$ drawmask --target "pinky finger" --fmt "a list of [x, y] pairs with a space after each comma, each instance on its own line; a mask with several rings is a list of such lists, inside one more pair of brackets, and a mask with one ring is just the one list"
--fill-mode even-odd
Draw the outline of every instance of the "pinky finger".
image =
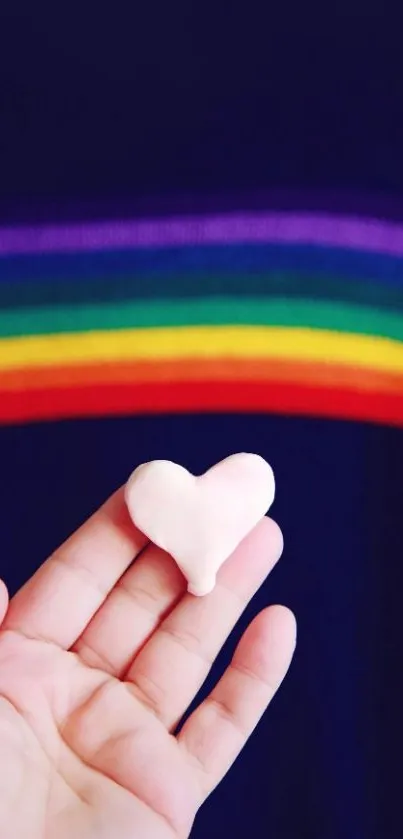
[[203, 801], [223, 778], [242, 749], [280, 685], [290, 665], [296, 642], [296, 625], [294, 616], [286, 607], [272, 606], [259, 614], [245, 632], [237, 648], [231, 664], [208, 698], [200, 705], [183, 726], [178, 737], [178, 745], [186, 752], [201, 787]]
[[0, 628], [6, 614], [8, 608], [9, 598], [8, 591], [6, 586], [4, 582], [0, 578]]

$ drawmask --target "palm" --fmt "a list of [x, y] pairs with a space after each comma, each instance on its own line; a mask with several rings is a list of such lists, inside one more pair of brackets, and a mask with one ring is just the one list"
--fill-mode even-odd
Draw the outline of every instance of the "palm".
[[[0, 752], [4, 760], [7, 751], [7, 773], [10, 778], [10, 767], [14, 762], [18, 776], [24, 768], [23, 788], [17, 790], [19, 800], [29, 787], [32, 804], [28, 835], [34, 839], [45, 836], [68, 839], [72, 836], [133, 837], [133, 824], [141, 826], [138, 836], [159, 839], [186, 835], [191, 825], [196, 792], [184, 754], [156, 716], [137, 699], [130, 686], [82, 663], [78, 657], [42, 642], [26, 640], [16, 634], [5, 632], [0, 645], [0, 692], [7, 701], [1, 708], [3, 737]], [[7, 729], [11, 722], [14, 730], [10, 741]], [[116, 727], [122, 728], [122, 736], [116, 741]], [[166, 763], [166, 771], [161, 778], [161, 763]], [[175, 801], [179, 789], [183, 798], [182, 802]], [[21, 760], [30, 767], [28, 777]]]
[[227, 771], [285, 673], [293, 648], [294, 623], [287, 609], [266, 610], [252, 624], [240, 644], [230, 668], [209, 697], [177, 733], [178, 722], [201, 685], [221, 645], [242, 610], [280, 554], [279, 533], [274, 525], [266, 519], [223, 567], [216, 590], [206, 598], [197, 599], [186, 594], [183, 578], [171, 559], [153, 546], [144, 547], [144, 539], [129, 521], [119, 492], [42, 567], [11, 603], [0, 632], [0, 756], [8, 770], [0, 773], [0, 834], [6, 839], [64, 839], [73, 835], [97, 839], [114, 835], [124, 839], [169, 839], [188, 836], [197, 809]]

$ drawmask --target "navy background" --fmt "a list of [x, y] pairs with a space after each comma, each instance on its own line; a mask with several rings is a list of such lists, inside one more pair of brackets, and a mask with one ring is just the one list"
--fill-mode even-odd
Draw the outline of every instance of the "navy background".
[[[262, 3], [237, 4], [221, 1], [209, 13], [206, 4], [149, 2], [144, 10], [123, 3], [79, 6], [16, 1], [0, 9], [0, 216], [3, 221], [47, 219], [123, 214], [152, 205], [169, 208], [183, 192], [195, 196], [182, 205], [196, 209], [208, 195], [285, 188], [360, 193], [363, 210], [380, 202], [387, 213], [403, 218], [403, 149], [401, 28], [398, 17], [379, 2], [338, 3], [337, 9], [289, 2], [273, 9]], [[126, 477], [136, 462], [161, 456], [178, 460], [197, 472], [232, 451], [253, 449], [269, 459], [275, 468], [279, 490], [274, 512], [286, 535], [285, 557], [252, 604], [212, 673], [216, 679], [247, 620], [267, 602], [282, 601], [296, 610], [300, 644], [288, 679], [237, 765], [201, 813], [194, 829], [196, 839], [249, 836], [288, 839], [390, 839], [402, 834], [401, 791], [401, 713], [403, 694], [400, 632], [403, 442], [401, 431], [352, 423], [274, 417], [224, 416], [111, 419], [0, 428], [2, 540], [0, 570], [13, 592], [34, 570], [45, 556]]]
[[6, 213], [24, 197], [40, 205], [45, 196], [56, 201], [135, 198], [139, 194], [261, 189], [265, 187], [351, 188], [401, 193], [403, 188], [402, 54], [401, 45], [402, 13], [397, 5], [378, 0], [341, 0], [332, 7], [317, 0], [301, 4], [294, 0], [271, 4], [256, 0], [246, 3], [223, 0], [210, 4], [184, 0], [171, 4], [155, 0], [140, 5], [123, 2], [54, 4], [53, 0], [15, 0], [2, 4], [0, 12], [0, 75], [1, 83], [0, 182]]

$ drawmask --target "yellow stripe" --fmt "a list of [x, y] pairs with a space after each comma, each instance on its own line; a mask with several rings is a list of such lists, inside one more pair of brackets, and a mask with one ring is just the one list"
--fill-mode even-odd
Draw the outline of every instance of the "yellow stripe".
[[271, 358], [306, 361], [334, 362], [367, 367], [378, 370], [403, 371], [403, 343], [382, 337], [300, 328], [287, 328], [264, 326], [197, 326], [193, 327], [154, 328], [16, 337], [0, 340], [0, 370], [17, 368], [50, 367], [54, 365], [125, 361], [164, 359], [229, 357], [238, 358]]

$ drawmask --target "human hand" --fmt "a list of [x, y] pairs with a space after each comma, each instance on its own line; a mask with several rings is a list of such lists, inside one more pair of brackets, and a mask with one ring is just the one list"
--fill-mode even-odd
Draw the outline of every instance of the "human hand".
[[229, 668], [210, 695], [177, 732], [179, 722], [203, 682], [218, 652], [246, 605], [282, 553], [282, 536], [276, 524], [265, 517], [220, 570], [215, 590], [202, 599], [186, 594], [186, 582], [174, 562], [133, 527], [120, 490], [38, 570], [7, 606], [6, 586], [0, 585], [0, 836], [4, 839], [107, 839], [183, 839], [189, 835], [197, 810], [228, 771], [284, 677], [295, 647], [295, 621], [288, 609], [276, 606], [260, 612], [244, 634]]

